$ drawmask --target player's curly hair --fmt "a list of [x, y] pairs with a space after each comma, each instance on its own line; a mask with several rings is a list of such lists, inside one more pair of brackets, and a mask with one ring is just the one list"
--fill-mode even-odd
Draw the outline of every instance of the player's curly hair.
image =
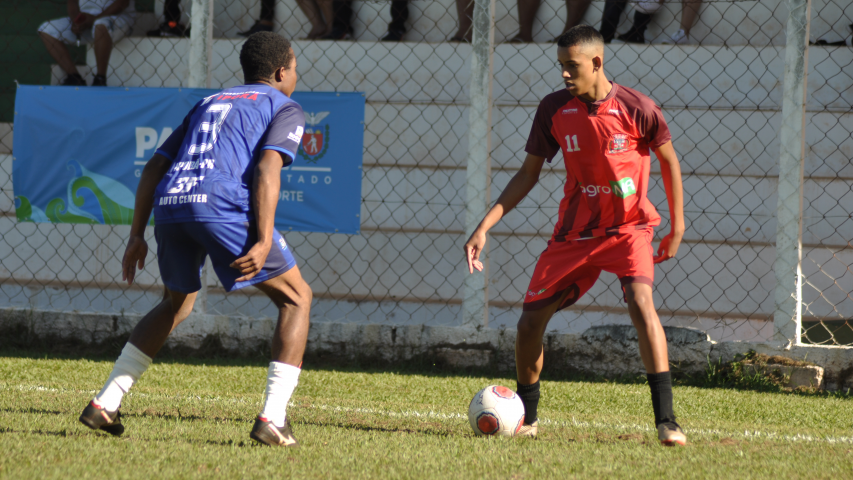
[[595, 45], [603, 47], [604, 43], [603, 37], [599, 31], [590, 25], [578, 25], [563, 33], [557, 40], [557, 46], [565, 48], [580, 45]]
[[290, 68], [294, 57], [290, 41], [279, 35], [271, 32], [259, 32], [250, 36], [243, 45], [240, 52], [240, 61], [246, 83], [268, 79], [281, 67]]

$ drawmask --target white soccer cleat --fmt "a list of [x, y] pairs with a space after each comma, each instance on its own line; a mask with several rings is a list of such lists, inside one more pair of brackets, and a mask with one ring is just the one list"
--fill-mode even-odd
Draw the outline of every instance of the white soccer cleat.
[[670, 43], [677, 45], [682, 45], [687, 44], [688, 40], [688, 36], [683, 29], [679, 29], [678, 31], [670, 36]]
[[676, 422], [665, 422], [657, 426], [658, 433], [658, 437], [662, 445], [667, 446], [682, 446], [686, 445], [686, 437], [681, 428]]
[[515, 435], [517, 437], [528, 437], [535, 438], [538, 433], [538, 420], [530, 424], [523, 424]]

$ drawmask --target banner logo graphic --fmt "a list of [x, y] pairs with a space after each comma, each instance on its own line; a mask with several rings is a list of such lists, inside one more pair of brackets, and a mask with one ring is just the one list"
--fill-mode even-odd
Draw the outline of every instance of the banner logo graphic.
[[314, 128], [330, 114], [329, 111], [315, 113], [313, 112], [305, 112], [305, 122], [308, 127], [306, 128], [301, 146], [299, 150], [299, 155], [308, 162], [313, 164], [320, 160], [326, 153], [329, 146], [329, 137], [330, 127], [328, 123], [325, 126], [324, 130]]

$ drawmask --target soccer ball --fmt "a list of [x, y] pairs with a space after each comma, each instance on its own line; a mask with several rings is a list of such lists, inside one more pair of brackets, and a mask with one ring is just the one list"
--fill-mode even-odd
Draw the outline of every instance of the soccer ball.
[[469, 406], [468, 415], [470, 424], [476, 435], [484, 435], [513, 436], [521, 427], [524, 421], [524, 406], [519, 396], [508, 387], [492, 385], [485, 388], [476, 393]]

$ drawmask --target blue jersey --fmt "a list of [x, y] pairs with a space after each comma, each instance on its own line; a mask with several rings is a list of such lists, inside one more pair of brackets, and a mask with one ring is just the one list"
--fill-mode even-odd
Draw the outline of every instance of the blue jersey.
[[184, 222], [245, 222], [254, 218], [251, 195], [255, 170], [263, 150], [270, 149], [281, 152], [285, 166], [292, 164], [303, 133], [304, 116], [301, 106], [279, 91], [265, 84], [251, 84], [229, 88], [204, 99], [195, 105], [181, 124], [156, 152], [172, 161], [172, 166], [156, 188], [153, 213], [157, 224]]

